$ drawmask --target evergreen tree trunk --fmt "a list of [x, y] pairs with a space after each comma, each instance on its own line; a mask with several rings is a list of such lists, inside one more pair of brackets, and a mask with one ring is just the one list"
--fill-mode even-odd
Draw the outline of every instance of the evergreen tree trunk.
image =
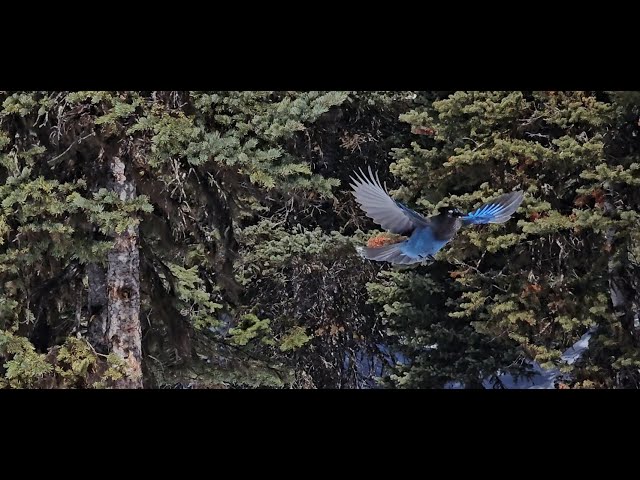
[[[629, 247], [627, 239], [615, 239], [615, 229], [611, 228], [607, 233], [607, 241], [610, 254], [608, 266], [610, 297], [614, 313], [624, 332], [625, 341], [620, 343], [626, 343], [632, 351], [636, 351], [640, 342], [640, 330], [638, 326], [638, 314], [634, 306], [637, 296], [637, 292], [632, 283], [633, 281], [629, 263]], [[637, 377], [638, 368], [619, 368], [616, 374], [616, 385], [625, 388], [639, 388]]]
[[[106, 282], [107, 286], [108, 314], [107, 342], [110, 351], [120, 356], [124, 361], [127, 375], [116, 383], [119, 388], [142, 388], [142, 361], [140, 311], [139, 266], [138, 233], [138, 227], [130, 227], [121, 234], [114, 233], [114, 246], [108, 255], [108, 268]], [[113, 178], [113, 183], [112, 187], [121, 200], [133, 200], [136, 195], [134, 183], [126, 177], [124, 164], [118, 156], [113, 156], [109, 161], [110, 172]]]
[[105, 270], [102, 266], [95, 263], [87, 264], [86, 272], [88, 279], [88, 305], [90, 318], [88, 328], [88, 340], [97, 352], [104, 354], [108, 353], [108, 348], [106, 340], [108, 304], [107, 299], [106, 274]]
[[[610, 297], [615, 314], [629, 335], [634, 344], [638, 344], [640, 340], [640, 331], [637, 327], [636, 317], [638, 313], [634, 311], [634, 301], [637, 293], [632, 284], [629, 272], [630, 266], [628, 265], [629, 247], [627, 239], [615, 239], [616, 233], [615, 228], [611, 228], [606, 232], [607, 249], [610, 255], [608, 263]], [[612, 202], [606, 200], [605, 207], [610, 216], [617, 217], [618, 213]]]

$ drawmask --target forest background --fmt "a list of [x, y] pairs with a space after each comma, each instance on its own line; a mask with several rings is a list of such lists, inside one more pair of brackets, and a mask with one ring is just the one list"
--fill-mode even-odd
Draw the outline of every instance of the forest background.
[[[526, 388], [637, 388], [640, 384], [640, 233], [638, 229], [640, 206], [640, 92], [269, 91], [219, 92], [148, 91], [0, 92], [0, 388]], [[448, 204], [467, 211], [505, 191], [524, 189], [525, 200], [510, 222], [466, 229], [429, 264], [400, 268], [361, 259], [354, 247], [383, 240], [383, 232], [357, 207], [348, 185], [353, 171], [371, 166], [397, 199], [427, 215]]]

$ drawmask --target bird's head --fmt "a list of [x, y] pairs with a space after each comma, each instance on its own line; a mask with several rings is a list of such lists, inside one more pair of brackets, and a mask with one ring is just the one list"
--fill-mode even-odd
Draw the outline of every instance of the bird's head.
[[459, 209], [452, 207], [441, 207], [438, 211], [439, 215], [448, 217], [453, 218], [458, 218], [464, 215]]

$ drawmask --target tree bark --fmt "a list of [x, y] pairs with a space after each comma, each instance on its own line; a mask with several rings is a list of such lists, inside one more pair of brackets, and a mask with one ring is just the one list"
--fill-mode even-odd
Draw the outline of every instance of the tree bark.
[[86, 270], [88, 281], [88, 305], [90, 318], [88, 326], [88, 340], [97, 352], [103, 354], [108, 353], [108, 348], [106, 336], [108, 321], [108, 303], [107, 298], [106, 275], [105, 269], [99, 264], [92, 263], [87, 265]]
[[634, 303], [637, 293], [631, 284], [628, 262], [628, 245], [626, 240], [621, 240], [616, 243], [613, 239], [615, 233], [612, 228], [607, 234], [607, 239], [610, 244], [611, 256], [608, 262], [610, 295], [612, 304], [615, 314], [625, 329], [630, 335], [635, 344], [640, 344], [640, 330], [637, 324], [637, 312], [634, 311]]
[[[124, 360], [126, 375], [116, 383], [117, 388], [142, 388], [142, 363], [140, 307], [139, 270], [138, 227], [130, 227], [121, 234], [114, 233], [114, 246], [108, 254], [108, 267], [106, 279], [108, 309], [107, 317], [106, 341], [110, 351], [117, 354]], [[112, 188], [122, 200], [131, 200], [135, 198], [136, 192], [133, 182], [126, 177], [124, 164], [119, 156], [114, 156], [108, 159], [112, 181]]]
[[[637, 292], [633, 285], [632, 276], [630, 274], [628, 238], [616, 239], [616, 230], [612, 227], [605, 234], [609, 256], [608, 265], [610, 297], [615, 314], [635, 345], [640, 345], [640, 329], [637, 324], [638, 312], [634, 309], [637, 299]], [[605, 200], [605, 214], [613, 218], [618, 218], [618, 212], [612, 201]]]

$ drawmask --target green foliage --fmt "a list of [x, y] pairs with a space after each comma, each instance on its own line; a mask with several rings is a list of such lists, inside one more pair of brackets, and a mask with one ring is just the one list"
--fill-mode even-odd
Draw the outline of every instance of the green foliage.
[[[95, 352], [87, 329], [97, 317], [89, 306], [89, 263], [105, 269], [115, 234], [139, 227], [141, 320], [144, 329], [145, 385], [190, 384], [207, 388], [442, 387], [453, 381], [472, 387], [500, 385], [499, 374], [528, 375], [530, 361], [560, 367], [560, 354], [590, 328], [597, 328], [586, 355], [577, 363], [562, 367], [563, 383], [575, 388], [640, 387], [638, 346], [640, 335], [633, 321], [640, 307], [639, 148], [640, 97], [637, 92], [309, 92], [282, 91], [166, 92], [0, 92], [0, 387], [110, 388], [125, 370], [116, 355]], [[397, 268], [362, 260], [353, 249], [379, 230], [355, 204], [348, 188], [351, 171], [371, 164], [398, 199], [427, 214], [447, 204], [470, 210], [504, 192], [522, 188], [526, 198], [511, 222], [464, 229], [430, 266]], [[137, 195], [124, 201], [114, 190], [107, 163], [118, 154]]]
[[272, 339], [267, 336], [271, 333], [270, 323], [269, 319], [261, 320], [253, 314], [246, 314], [241, 317], [241, 324], [236, 328], [231, 328], [229, 332], [231, 336], [231, 343], [237, 345], [246, 345], [249, 341], [258, 337], [262, 343], [269, 345], [274, 343]]
[[[260, 326], [267, 325], [275, 341], [271, 346], [253, 345], [254, 354], [275, 359], [296, 369], [295, 385], [337, 388], [344, 385], [357, 386], [367, 381], [357, 369], [344, 369], [344, 361], [353, 366], [364, 357], [382, 357], [378, 343], [383, 335], [374, 318], [368, 312], [365, 282], [372, 274], [372, 268], [356, 255], [351, 239], [337, 232], [324, 233], [319, 227], [310, 231], [298, 224], [288, 228], [271, 220], [265, 220], [245, 228], [237, 238], [244, 248], [240, 259], [236, 265], [238, 279], [245, 286], [247, 296], [252, 299], [252, 309], [263, 319], [263, 323], [254, 322], [244, 335], [243, 340]], [[234, 328], [231, 332], [237, 335], [238, 331]]]
[[[208, 335], [240, 347], [250, 347], [252, 338], [260, 337], [264, 346], [276, 345], [268, 320], [255, 320], [244, 306], [231, 307], [227, 302], [235, 290], [232, 268], [237, 222], [249, 222], [283, 196], [330, 197], [339, 180], [315, 174], [308, 155], [300, 155], [296, 147], [317, 120], [347, 100], [348, 92], [30, 92], [2, 93], [0, 116], [0, 247], [0, 316], [3, 329], [26, 324], [25, 337], [33, 338], [38, 351], [59, 353], [49, 360], [61, 385], [91, 385], [82, 380], [97, 363], [68, 338], [93, 320], [85, 302], [89, 283], [83, 268], [89, 263], [106, 266], [106, 254], [112, 246], [109, 236], [140, 225], [142, 252], [142, 317], [152, 315], [149, 332], [164, 336], [160, 362], [169, 367], [184, 368], [209, 352], [201, 351]], [[106, 171], [113, 145], [122, 145], [117, 153], [125, 164], [125, 175], [137, 185], [137, 197], [125, 201], [113, 191]], [[302, 331], [291, 329], [285, 337], [287, 351], [307, 342]], [[216, 375], [242, 383], [241, 374], [216, 369]], [[267, 373], [257, 376], [272, 386], [283, 384]], [[237, 325], [230, 329], [220, 318], [238, 318]], [[228, 350], [221, 355], [239, 356], [248, 361], [245, 353]], [[108, 369], [110, 380], [116, 379], [118, 366]], [[172, 361], [171, 350], [181, 352]], [[102, 378], [93, 382], [107, 387]]]
[[[463, 230], [457, 239], [437, 258], [452, 265], [435, 282], [440, 285], [454, 278], [455, 285], [446, 306], [450, 318], [468, 321], [480, 336], [467, 335], [479, 342], [460, 354], [467, 358], [473, 353], [497, 361], [490, 369], [478, 372], [475, 379], [467, 380], [470, 367], [466, 365], [450, 378], [476, 385], [496, 370], [515, 373], [513, 359], [519, 356], [551, 368], [563, 352], [591, 326], [600, 325], [600, 342], [616, 322], [610, 299], [609, 282], [610, 271], [608, 234], [614, 231], [617, 238], [627, 239], [637, 227], [636, 206], [619, 204], [618, 215], [605, 212], [605, 196], [619, 197], [621, 191], [638, 185], [637, 163], [606, 155], [612, 144], [611, 130], [619, 127], [618, 105], [587, 92], [457, 92], [408, 113], [400, 118], [417, 127], [429, 127], [436, 133], [422, 141], [413, 142], [411, 148], [395, 149], [391, 171], [400, 177], [405, 186], [397, 192], [405, 200], [419, 198], [414, 202], [428, 211], [442, 205], [453, 204], [470, 210], [502, 192], [518, 188], [526, 190], [525, 200], [515, 219], [503, 225]], [[615, 362], [591, 368], [580, 362], [564, 372], [570, 376], [586, 376], [589, 369], [595, 373], [603, 368], [614, 369]], [[435, 343], [434, 334], [423, 338], [410, 336], [414, 348]], [[430, 352], [414, 358], [418, 365], [432, 360]], [[420, 367], [411, 371], [429, 380], [432, 374]], [[598, 375], [593, 385], [611, 386]], [[404, 304], [411, 306], [419, 300], [410, 298]], [[503, 345], [496, 340], [506, 338], [513, 340]], [[449, 319], [446, 328], [454, 328]]]
[[339, 182], [313, 175], [310, 167], [288, 152], [284, 143], [297, 133], [306, 129], [305, 124], [313, 122], [332, 107], [341, 104], [346, 98], [345, 92], [332, 92], [324, 94], [317, 92], [296, 93], [292, 95], [272, 92], [229, 92], [212, 94], [196, 92], [190, 94], [198, 113], [188, 118], [181, 112], [169, 112], [160, 108], [153, 109], [142, 116], [129, 128], [128, 133], [143, 132], [152, 133], [150, 166], [156, 168], [175, 162], [176, 158], [183, 157], [189, 165], [200, 167], [213, 163], [234, 168], [242, 175], [246, 175], [253, 184], [267, 189], [278, 188], [318, 189], [325, 195], [331, 195], [331, 188]]
[[169, 263], [169, 269], [174, 277], [176, 298], [180, 301], [177, 304], [180, 314], [188, 318], [196, 328], [215, 327], [219, 326], [219, 321], [217, 320], [216, 313], [223, 305], [212, 300], [212, 295], [205, 290], [204, 285], [204, 280], [198, 276], [198, 268], [194, 266], [188, 269], [182, 267], [178, 265]]
[[7, 330], [0, 330], [0, 360], [4, 360], [2, 366], [3, 374], [0, 378], [0, 387], [18, 388], [33, 387], [47, 374], [52, 371], [53, 367], [45, 360], [45, 356], [36, 352], [32, 344], [25, 338]]
[[103, 234], [107, 235], [113, 232], [120, 233], [125, 231], [130, 227], [138, 225], [139, 221], [138, 214], [145, 213], [150, 213], [154, 210], [147, 196], [141, 195], [131, 200], [122, 200], [115, 193], [102, 187], [98, 192], [94, 193], [92, 199], [88, 199], [75, 192], [68, 197], [67, 201], [71, 206], [87, 213], [88, 220], [94, 224]]
[[115, 381], [123, 377], [124, 373], [124, 363], [118, 355], [110, 354], [104, 358], [100, 358], [86, 340], [72, 337], [68, 337], [55, 355], [55, 375], [52, 380], [57, 388], [109, 388], [113, 386]]
[[311, 337], [307, 335], [305, 328], [297, 325], [293, 327], [282, 337], [280, 346], [279, 347], [282, 352], [290, 351], [297, 349], [301, 347], [311, 340]]

